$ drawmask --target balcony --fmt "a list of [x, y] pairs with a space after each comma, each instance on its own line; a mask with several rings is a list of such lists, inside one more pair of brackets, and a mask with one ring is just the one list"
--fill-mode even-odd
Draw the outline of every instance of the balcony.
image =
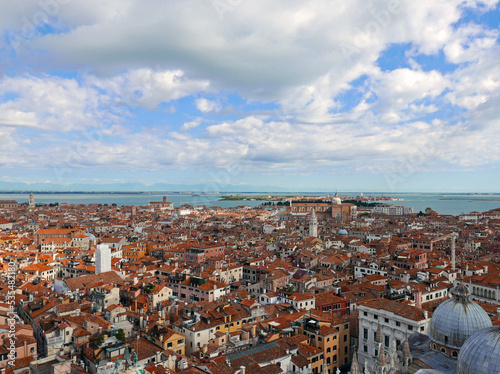
[[56, 337], [48, 338], [47, 341], [47, 345], [50, 346], [58, 344], [63, 344], [64, 342], [64, 336], [58, 336], [60, 337]]

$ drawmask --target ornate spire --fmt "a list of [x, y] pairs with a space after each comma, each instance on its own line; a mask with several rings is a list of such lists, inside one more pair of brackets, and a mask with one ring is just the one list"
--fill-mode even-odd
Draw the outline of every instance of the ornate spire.
[[405, 373], [412, 361], [412, 356], [410, 351], [409, 342], [409, 337], [407, 337], [404, 342], [403, 344], [402, 359], [402, 369]]
[[354, 351], [353, 358], [351, 365], [351, 369], [350, 373], [353, 374], [360, 374], [358, 363], [357, 355], [356, 351]]
[[322, 374], [328, 374], [328, 371], [327, 366], [328, 365], [324, 364], [321, 366], [323, 367], [322, 372]]
[[411, 358], [411, 354], [409, 344], [408, 338], [406, 339], [405, 340], [403, 346], [403, 357], [406, 358]]
[[379, 353], [379, 361], [378, 359], [379, 365], [382, 369], [383, 368], [387, 365], [385, 357], [385, 352], [383, 348], [382, 348]]

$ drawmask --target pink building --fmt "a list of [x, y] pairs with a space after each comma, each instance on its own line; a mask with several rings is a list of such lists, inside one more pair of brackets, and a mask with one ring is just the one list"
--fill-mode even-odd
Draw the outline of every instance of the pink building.
[[36, 340], [34, 337], [27, 335], [21, 335], [16, 333], [16, 340], [12, 340], [8, 337], [8, 333], [2, 333], [0, 336], [0, 368], [5, 368], [12, 359], [9, 355], [11, 354], [10, 348], [15, 346], [15, 359], [20, 359], [38, 355], [37, 354], [37, 345]]
[[220, 256], [223, 256], [225, 253], [225, 245], [202, 245], [200, 246], [192, 247], [184, 253], [185, 258], [185, 262], [189, 264], [193, 264], [197, 265], [202, 263], [209, 259]]

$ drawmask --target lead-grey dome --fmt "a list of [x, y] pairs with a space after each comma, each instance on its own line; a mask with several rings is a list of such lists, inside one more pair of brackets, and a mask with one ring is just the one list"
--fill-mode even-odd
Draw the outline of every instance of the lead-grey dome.
[[438, 370], [432, 369], [420, 369], [414, 374], [443, 374], [443, 372]]
[[470, 293], [467, 287], [461, 283], [461, 284], [451, 290], [453, 297], [439, 305], [435, 311], [431, 319], [430, 332], [430, 336], [433, 341], [445, 346], [452, 348], [459, 349], [470, 336], [479, 330], [492, 326], [491, 320], [486, 312], [476, 303], [470, 300]]
[[460, 351], [457, 366], [457, 374], [496, 374], [500, 373], [500, 327], [495, 326], [484, 329], [473, 334], [463, 345]]

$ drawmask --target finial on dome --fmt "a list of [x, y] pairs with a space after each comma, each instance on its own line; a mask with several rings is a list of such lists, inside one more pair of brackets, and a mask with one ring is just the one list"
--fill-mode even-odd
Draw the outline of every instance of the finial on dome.
[[450, 291], [454, 298], [459, 301], [464, 302], [468, 301], [470, 298], [470, 292], [467, 286], [464, 285], [463, 281], [461, 281], [459, 285], [455, 287], [453, 287]]

